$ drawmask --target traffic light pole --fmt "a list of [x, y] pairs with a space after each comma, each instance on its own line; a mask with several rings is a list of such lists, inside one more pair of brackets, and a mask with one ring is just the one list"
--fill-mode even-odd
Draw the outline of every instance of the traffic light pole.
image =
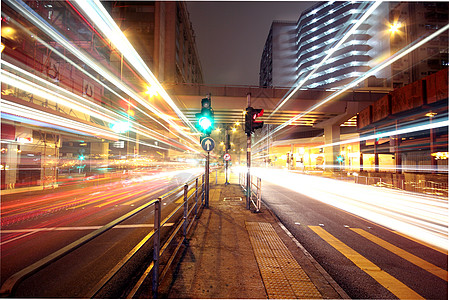
[[208, 208], [209, 208], [209, 166], [210, 156], [210, 152], [208, 151], [205, 165], [205, 207]]
[[[251, 133], [247, 133], [247, 181], [246, 179], [247, 184], [246, 205], [246, 209], [250, 209], [251, 193], [251, 177], [250, 173], [251, 161]], [[247, 93], [247, 107], [251, 107], [251, 93]]]
[[[229, 134], [228, 127], [226, 127], [225, 138], [225, 153], [228, 153], [229, 139], [230, 139]], [[228, 180], [228, 174], [229, 162], [227, 159], [225, 162], [225, 185], [229, 185], [230, 184]]]

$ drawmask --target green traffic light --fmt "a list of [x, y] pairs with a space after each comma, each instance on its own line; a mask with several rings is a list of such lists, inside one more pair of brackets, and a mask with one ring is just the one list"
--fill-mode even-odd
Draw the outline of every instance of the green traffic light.
[[212, 125], [212, 124], [211, 120], [207, 117], [201, 117], [198, 122], [198, 123], [203, 130], [205, 130], [209, 129]]

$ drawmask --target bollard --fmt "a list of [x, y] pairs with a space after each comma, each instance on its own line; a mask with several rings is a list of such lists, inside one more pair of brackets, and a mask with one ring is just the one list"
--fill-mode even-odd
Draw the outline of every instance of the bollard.
[[216, 180], [215, 184], [219, 183], [218, 182], [218, 170], [216, 170]]
[[184, 185], [184, 210], [183, 217], [184, 221], [183, 226], [183, 234], [184, 240], [185, 242], [187, 231], [187, 222], [188, 204], [187, 200], [188, 184]]
[[153, 298], [158, 299], [158, 290], [159, 268], [159, 262], [160, 240], [160, 232], [161, 210], [161, 198], [158, 198], [155, 203], [154, 216], [154, 235], [153, 264], [154, 262], [153, 268], [152, 291]]

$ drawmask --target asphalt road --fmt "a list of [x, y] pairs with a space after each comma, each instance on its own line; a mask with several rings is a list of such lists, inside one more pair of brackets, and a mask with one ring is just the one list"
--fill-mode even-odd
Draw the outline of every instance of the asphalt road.
[[[124, 181], [116, 181], [92, 186], [86, 183], [85, 187], [78, 185], [76, 189], [55, 190], [49, 193], [25, 197], [10, 197], [7, 202], [2, 199], [2, 220], [6, 220], [1, 229], [1, 284], [12, 275], [119, 217], [129, 212], [150, 200], [154, 199], [192, 179], [193, 175], [188, 171], [181, 171], [165, 176], [151, 176], [147, 178], [142, 174], [130, 178]], [[85, 298], [87, 294], [104, 275], [108, 272], [144, 237], [153, 229], [153, 207], [139, 213], [43, 269], [19, 284], [15, 297], [30, 297], [35, 298], [56, 297], [69, 298], [78, 297]], [[152, 243], [150, 241], [144, 251], [136, 257], [133, 270], [124, 270], [131, 274], [138, 266], [140, 260], [150, 261]], [[180, 203], [173, 203], [176, 199], [162, 202], [162, 219]], [[110, 291], [112, 297], [118, 297], [122, 295]], [[163, 229], [168, 232], [172, 223]], [[121, 283], [121, 287], [128, 283]]]
[[[386, 299], [405, 298], [448, 299], [448, 260], [447, 251], [442, 250], [398, 233], [384, 225], [379, 225], [367, 218], [363, 218], [338, 208], [338, 201], [345, 201], [343, 198], [329, 198], [330, 203], [325, 203], [300, 193], [300, 188], [295, 191], [263, 180], [262, 197], [264, 202], [280, 219], [293, 235], [346, 292], [353, 299]], [[416, 214], [416, 219], [420, 220], [420, 215]], [[370, 197], [366, 194], [359, 197]], [[297, 181], [297, 187], [302, 184]]]

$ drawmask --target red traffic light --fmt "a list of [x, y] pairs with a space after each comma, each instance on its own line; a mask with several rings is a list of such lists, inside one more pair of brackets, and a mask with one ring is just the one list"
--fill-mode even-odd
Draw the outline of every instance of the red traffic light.
[[264, 123], [263, 121], [256, 121], [257, 118], [263, 115], [264, 111], [264, 109], [255, 109], [251, 107], [247, 107], [246, 111], [245, 122], [245, 133], [249, 135], [253, 133], [255, 129], [262, 128]]
[[253, 120], [256, 120], [257, 117], [259, 117], [263, 116], [264, 110], [265, 109], [252, 109], [252, 116]]

